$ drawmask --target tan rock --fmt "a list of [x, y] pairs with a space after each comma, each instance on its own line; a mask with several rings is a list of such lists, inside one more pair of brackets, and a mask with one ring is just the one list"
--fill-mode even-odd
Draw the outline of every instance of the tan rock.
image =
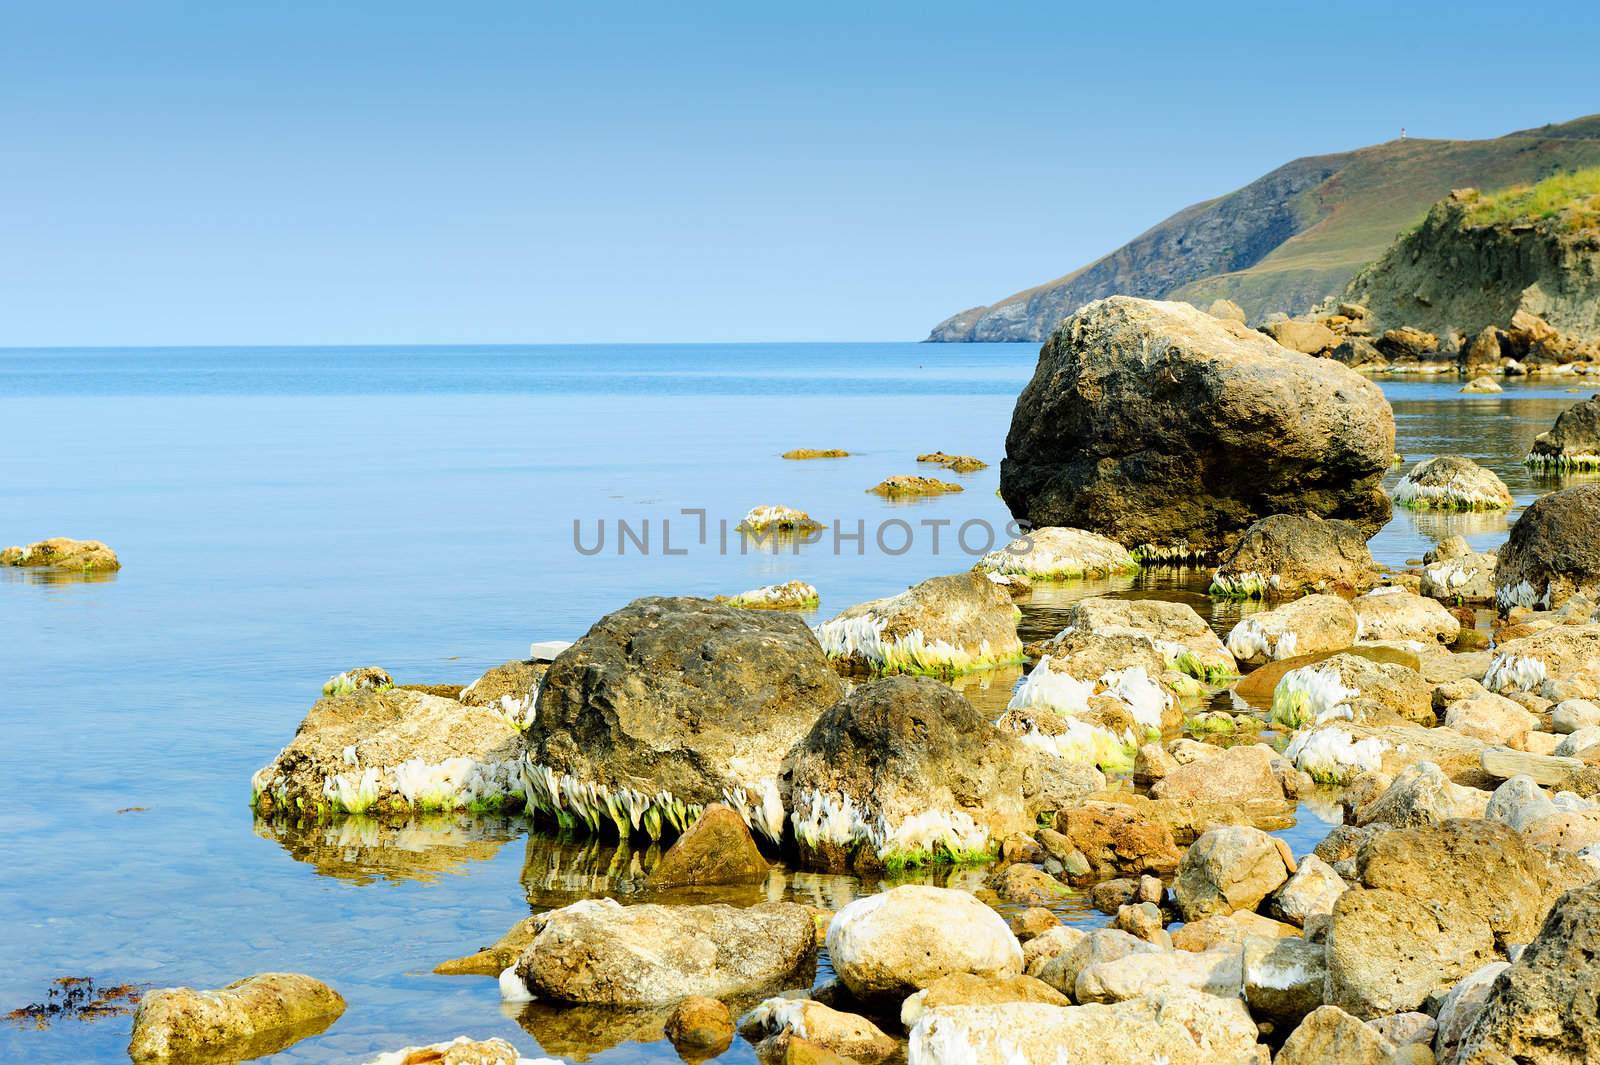
[[185, 987], [155, 989], [144, 996], [135, 1015], [129, 1054], [134, 1062], [186, 1061], [196, 1058], [245, 1059], [278, 1052], [302, 1038], [320, 1032], [345, 1011], [345, 1001], [334, 989], [309, 976], [290, 973], [262, 973], [234, 982], [221, 989], [199, 991]]
[[728, 806], [713, 803], [706, 808], [698, 820], [676, 840], [647, 879], [647, 886], [657, 888], [701, 884], [759, 883], [766, 878], [769, 868], [743, 819]]

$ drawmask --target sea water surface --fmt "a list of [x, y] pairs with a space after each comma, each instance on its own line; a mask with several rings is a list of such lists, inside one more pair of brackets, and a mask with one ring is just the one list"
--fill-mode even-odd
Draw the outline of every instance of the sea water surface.
[[[294, 831], [252, 819], [248, 778], [286, 743], [328, 675], [377, 663], [403, 682], [465, 682], [541, 640], [578, 638], [596, 618], [642, 594], [723, 594], [800, 576], [822, 591], [818, 616], [971, 565], [969, 550], [1009, 520], [995, 489], [1013, 402], [1036, 362], [1032, 345], [800, 344], [786, 345], [0, 351], [0, 544], [60, 535], [105, 540], [121, 554], [123, 571], [97, 582], [0, 569], [0, 1014], [46, 1000], [58, 978], [90, 977], [99, 985], [216, 987], [256, 971], [304, 971], [333, 983], [350, 1004], [337, 1024], [276, 1057], [291, 1062], [362, 1062], [378, 1051], [470, 1034], [582, 1061], [676, 1061], [653, 1016], [501, 1007], [493, 979], [433, 976], [433, 965], [488, 944], [532, 909], [629, 888], [647, 854], [613, 845], [551, 840], [517, 820], [438, 816], [398, 830], [355, 823]], [[1509, 482], [1521, 506], [1556, 483], [1533, 478], [1519, 462], [1532, 439], [1576, 398], [1571, 379], [1509, 384], [1503, 396], [1461, 396], [1452, 380], [1385, 381], [1408, 462], [1446, 451], [1479, 459]], [[128, 1016], [0, 1023], [0, 1061], [125, 1061]], [[1239, 610], [1204, 599], [1205, 574], [1150, 573], [1135, 579], [1049, 589], [1024, 606], [1027, 635], [1049, 635], [1066, 600], [1101, 591], [1182, 597], [1226, 631]], [[797, 506], [846, 533], [793, 551], [722, 549], [719, 529], [766, 502]], [[1485, 548], [1503, 540], [1512, 515], [1420, 517], [1402, 511], [1371, 544], [1378, 561], [1400, 565], [1452, 531]], [[743, 896], [797, 898], [834, 908], [873, 884], [783, 872]], [[889, 503], [865, 490], [898, 472], [954, 477], [966, 491], [916, 503]], [[931, 449], [979, 455], [991, 468], [959, 478], [913, 461]], [[1326, 831], [1325, 814], [1307, 809], [1288, 835], [1302, 853]], [[1012, 676], [995, 675], [967, 688], [983, 705], [1002, 705]], [[847, 448], [850, 459], [791, 462], [777, 456], [791, 447]], [[1060, 907], [1069, 921], [1103, 921], [1077, 897]], [[723, 1058], [754, 1060], [741, 1040]], [[618, 553], [618, 521], [634, 535]]]

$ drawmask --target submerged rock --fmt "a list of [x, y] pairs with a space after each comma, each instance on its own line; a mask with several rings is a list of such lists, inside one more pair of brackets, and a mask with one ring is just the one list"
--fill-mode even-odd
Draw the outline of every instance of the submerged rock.
[[1560, 490], [1540, 497], [1518, 518], [1505, 545], [1500, 549], [1495, 574], [1497, 601], [1503, 611], [1515, 606], [1557, 608], [1577, 593], [1593, 598], [1600, 595], [1600, 484], [1590, 483]]
[[1268, 610], [1247, 616], [1234, 627], [1227, 639], [1228, 650], [1239, 663], [1254, 665], [1308, 654], [1343, 650], [1355, 642], [1358, 632], [1356, 613], [1347, 601], [1336, 595], [1316, 594]]
[[1022, 648], [1016, 632], [1017, 610], [1008, 593], [980, 573], [970, 572], [927, 579], [898, 595], [859, 604], [816, 627], [816, 635], [828, 656], [853, 667], [883, 673], [920, 673], [950, 675], [1022, 660]]
[[540, 931], [518, 960], [514, 973], [532, 995], [561, 1002], [637, 1006], [671, 1003], [691, 995], [722, 997], [780, 987], [798, 978], [809, 979], [817, 951], [813, 917], [806, 907], [790, 903], [764, 903], [744, 910], [721, 904], [697, 906], [622, 905], [611, 899], [585, 900], [542, 915]]
[[802, 610], [817, 607], [820, 595], [815, 587], [803, 581], [792, 580], [779, 584], [765, 586], [729, 596], [717, 596], [715, 601], [747, 609], [785, 610], [790, 609]]
[[799, 448], [784, 452], [780, 457], [790, 460], [804, 460], [848, 457], [850, 452], [840, 449], [827, 449]]
[[1046, 527], [1032, 530], [1000, 549], [984, 555], [977, 564], [978, 569], [993, 573], [1022, 576], [1039, 580], [1055, 580], [1104, 576], [1137, 571], [1140, 565], [1124, 546], [1100, 534], [1070, 528]]
[[804, 511], [778, 504], [753, 507], [735, 528], [745, 534], [780, 534], [807, 533], [822, 529], [823, 524], [813, 519]]
[[1600, 469], [1600, 395], [1573, 405], [1561, 413], [1551, 429], [1536, 438], [1526, 459], [1527, 464], [1537, 467], [1560, 469]]
[[135, 1015], [129, 1054], [134, 1062], [189, 1061], [196, 1059], [238, 1060], [272, 1054], [329, 1026], [346, 1009], [344, 999], [328, 985], [303, 974], [262, 972], [216, 990], [197, 990], [185, 987], [156, 989], [145, 994]]
[[462, 809], [493, 810], [522, 803], [522, 742], [517, 727], [496, 709], [465, 706], [453, 700], [402, 689], [360, 688], [349, 694], [317, 700], [287, 747], [252, 777], [252, 804], [264, 817], [285, 812], [399, 815], [417, 811]]
[[1417, 463], [1398, 483], [1395, 490], [1395, 502], [1412, 510], [1440, 510], [1459, 511], [1502, 510], [1511, 507], [1514, 501], [1509, 489], [1498, 476], [1469, 459], [1453, 455], [1443, 455]]
[[787, 794], [801, 856], [809, 864], [842, 871], [854, 853], [891, 866], [941, 860], [966, 860], [991, 853], [1003, 837], [1033, 827], [1027, 799], [1033, 788], [1030, 756], [1019, 742], [998, 729], [957, 691], [929, 678], [895, 677], [865, 682], [821, 716], [783, 761], [782, 791]]
[[676, 1006], [665, 1023], [664, 1033], [681, 1055], [689, 1060], [701, 1060], [721, 1054], [730, 1047], [736, 1033], [731, 1012], [727, 1005], [715, 998], [704, 996], [690, 996]]
[[960, 492], [964, 490], [962, 485], [918, 475], [896, 475], [888, 478], [867, 491], [871, 493], [886, 497], [921, 496]]
[[1171, 555], [1213, 555], [1229, 546], [1252, 521], [1276, 513], [1309, 513], [1352, 520], [1373, 533], [1389, 518], [1390, 504], [1380, 485], [1393, 453], [1394, 421], [1380, 389], [1335, 361], [1298, 354], [1241, 325], [1218, 320], [1191, 306], [1116, 296], [1083, 306], [1057, 329], [1042, 350], [1035, 376], [1019, 397], [1008, 438], [1000, 489], [1012, 513], [1036, 525], [1086, 528], [1144, 548], [1146, 560]]
[[851, 903], [835, 913], [826, 935], [831, 964], [842, 982], [857, 999], [868, 1002], [901, 999], [951, 974], [967, 973], [985, 977], [1010, 977], [1022, 972], [1022, 949], [1003, 918], [995, 911], [966, 892], [918, 885], [904, 885]]
[[23, 546], [11, 546], [0, 550], [0, 565], [16, 567], [45, 568], [85, 572], [108, 572], [120, 569], [120, 561], [113, 550], [100, 541], [55, 537]]
[[642, 598], [600, 620], [548, 668], [527, 738], [530, 751], [524, 782], [531, 809], [596, 833], [610, 825], [622, 836], [642, 831], [657, 839], [667, 829], [683, 830], [710, 802], [727, 802], [756, 833], [776, 842], [783, 837], [785, 816], [776, 781], [783, 757], [820, 714], [843, 695], [843, 686], [804, 622], [788, 615], [739, 609], [692, 598]]
[[973, 456], [945, 454], [942, 450], [918, 455], [916, 461], [939, 465], [958, 473], [973, 472], [987, 468], [988, 464]]
[[520, 1056], [513, 1045], [503, 1039], [474, 1040], [466, 1036], [459, 1036], [452, 1041], [404, 1048], [382, 1054], [370, 1061], [368, 1065], [492, 1065], [562, 1065], [557, 1059], [546, 1057], [531, 1059]]
[[1460, 394], [1498, 394], [1504, 391], [1503, 387], [1490, 376], [1479, 376], [1473, 378], [1459, 389]]
[[1307, 592], [1362, 591], [1376, 584], [1379, 576], [1366, 542], [1367, 530], [1345, 521], [1325, 521], [1316, 517], [1279, 514], [1261, 519], [1246, 529], [1235, 545], [1221, 556], [1210, 587], [1211, 595], [1224, 598], [1294, 598]]

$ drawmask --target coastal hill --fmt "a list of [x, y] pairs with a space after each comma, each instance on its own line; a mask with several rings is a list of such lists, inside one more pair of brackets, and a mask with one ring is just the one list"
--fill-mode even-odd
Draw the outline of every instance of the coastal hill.
[[1436, 204], [1420, 226], [1402, 236], [1375, 262], [1360, 272], [1347, 288], [1346, 300], [1367, 307], [1372, 328], [1379, 331], [1408, 325], [1442, 336], [1452, 332], [1470, 336], [1489, 326], [1507, 327], [1520, 315], [1537, 317], [1557, 332], [1581, 341], [1600, 341], [1600, 166], [1493, 193], [1462, 189]]
[[1497, 188], [1533, 182], [1558, 172], [1600, 165], [1600, 114], [1584, 118], [1480, 141], [1406, 139], [1352, 151], [1294, 160], [1234, 192], [1183, 209], [1110, 254], [1068, 274], [992, 304], [960, 312], [933, 328], [929, 341], [1041, 341], [1062, 317], [1086, 302], [1113, 294], [1188, 301], [1203, 307], [1219, 297], [1236, 300], [1254, 323], [1275, 310], [1295, 315], [1342, 291], [1361, 268], [1377, 259], [1398, 236], [1455, 187]]

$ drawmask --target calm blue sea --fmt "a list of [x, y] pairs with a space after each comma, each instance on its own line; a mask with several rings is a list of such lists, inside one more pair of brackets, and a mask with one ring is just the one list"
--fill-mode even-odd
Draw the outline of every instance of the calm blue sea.
[[[54, 583], [27, 572], [0, 572], [0, 1012], [44, 1000], [57, 977], [213, 987], [259, 970], [303, 970], [335, 983], [351, 1006], [334, 1028], [281, 1056], [284, 1061], [359, 1061], [379, 1050], [463, 1034], [508, 1036], [522, 1048], [609, 1061], [676, 1060], [659, 1044], [564, 1041], [560, 1023], [502, 1013], [492, 981], [431, 976], [433, 964], [488, 943], [542, 900], [599, 889], [611, 856], [527, 840], [520, 824], [431, 824], [410, 835], [284, 837], [252, 822], [247, 779], [285, 743], [329, 674], [378, 663], [403, 681], [463, 682], [542, 639], [574, 639], [597, 617], [642, 594], [723, 594], [798, 576], [820, 587], [823, 615], [972, 563], [950, 540], [965, 522], [971, 546], [1009, 518], [995, 493], [1012, 402], [1031, 373], [1037, 349], [1025, 345], [799, 344], [791, 345], [0, 351], [0, 545], [62, 535], [105, 540], [125, 565], [111, 581]], [[1408, 460], [1450, 450], [1486, 461], [1527, 501], [1540, 490], [1518, 463], [1532, 437], [1577, 397], [1560, 386], [1510, 387], [1504, 396], [1460, 397], [1453, 382], [1387, 383]], [[66, 1062], [124, 1059], [128, 1019], [0, 1025], [0, 1061]], [[718, 550], [718, 525], [764, 503], [790, 504], [866, 537], [782, 552]], [[962, 478], [964, 493], [895, 505], [865, 491], [887, 475], [920, 472], [914, 455], [935, 449], [981, 456], [991, 468]], [[1419, 520], [1403, 513], [1372, 545], [1381, 562], [1401, 563], [1450, 530], [1488, 546], [1505, 535], [1506, 517]], [[651, 551], [616, 554], [616, 522], [652, 529]], [[787, 463], [777, 456], [790, 447], [845, 447], [847, 460]], [[574, 522], [586, 547], [606, 527], [606, 550], [588, 556], [574, 549]], [[797, 878], [788, 893], [849, 891]]]

